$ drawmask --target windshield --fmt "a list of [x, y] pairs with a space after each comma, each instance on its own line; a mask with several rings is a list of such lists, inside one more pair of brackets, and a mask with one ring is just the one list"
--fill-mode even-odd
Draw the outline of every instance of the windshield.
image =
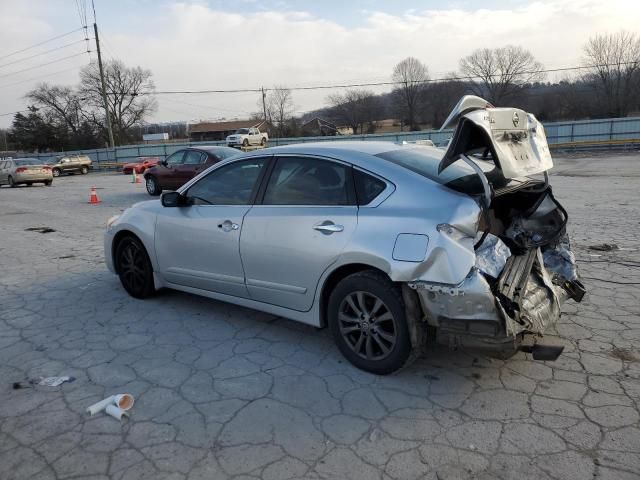
[[236, 130], [235, 134], [247, 134], [249, 133], [249, 129], [247, 128], [243, 128]]
[[39, 165], [41, 165], [44, 163], [38, 159], [34, 158], [25, 158], [23, 159], [16, 159], [15, 162], [16, 166]]
[[[461, 161], [453, 164], [440, 174], [438, 174], [438, 167], [441, 157], [434, 155], [434, 150], [430, 148], [417, 148], [403, 148], [382, 153], [377, 155], [379, 157], [406, 168], [427, 178], [440, 184], [459, 191], [463, 191], [469, 193], [482, 193], [483, 190], [481, 181], [469, 165]], [[475, 159], [480, 168], [486, 173], [490, 172], [494, 167], [492, 163]]]

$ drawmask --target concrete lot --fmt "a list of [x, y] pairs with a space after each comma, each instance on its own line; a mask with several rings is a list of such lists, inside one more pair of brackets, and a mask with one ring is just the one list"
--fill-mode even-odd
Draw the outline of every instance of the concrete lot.
[[[428, 479], [638, 479], [640, 474], [640, 290], [640, 270], [628, 262], [640, 262], [640, 155], [601, 155], [597, 157], [557, 159], [552, 180], [556, 194], [571, 214], [570, 231], [589, 293], [582, 305], [568, 304], [552, 341], [566, 345], [566, 353], [553, 363], [533, 362], [524, 353], [504, 362], [474, 354], [434, 348], [409, 368], [394, 376], [377, 377], [357, 370], [341, 358], [328, 333], [264, 314], [177, 292], [163, 292], [147, 302], [130, 298], [103, 265], [102, 234], [106, 219], [136, 201], [149, 199], [142, 185], [129, 184], [130, 177], [112, 174], [56, 178], [53, 187], [0, 188], [0, 479], [90, 478], [209, 479], [241, 478]], [[121, 422], [101, 414], [88, 418], [85, 407], [110, 394], [130, 392], [137, 398], [129, 420]], [[58, 387], [12, 388], [12, 383], [50, 375], [73, 375], [77, 380]], [[620, 251], [594, 252], [587, 246], [604, 242], [618, 244]], [[86, 204], [91, 184], [96, 186], [103, 202], [96, 206]], [[57, 231], [44, 234], [24, 229], [47, 226]]]

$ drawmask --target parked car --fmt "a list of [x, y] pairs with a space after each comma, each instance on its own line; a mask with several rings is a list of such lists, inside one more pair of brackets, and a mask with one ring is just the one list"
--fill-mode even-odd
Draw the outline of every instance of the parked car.
[[543, 128], [532, 115], [517, 109], [476, 106], [476, 100], [465, 97], [448, 120], [458, 125], [448, 151], [434, 147], [383, 142], [329, 142], [290, 145], [246, 154], [220, 163], [173, 192], [163, 194], [160, 201], [141, 202], [108, 221], [104, 245], [106, 263], [132, 297], [145, 298], [166, 287], [246, 306], [319, 327], [328, 326], [341, 352], [352, 364], [371, 373], [386, 374], [405, 366], [426, 337], [449, 346], [481, 348], [506, 358], [520, 349], [532, 351], [534, 358], [555, 359], [563, 349], [548, 346], [524, 344], [526, 337], [541, 335], [559, 319], [561, 305], [568, 297], [580, 302], [584, 293], [566, 232], [567, 212], [554, 197], [548, 181], [527, 176], [546, 172], [553, 165]]
[[35, 183], [43, 183], [49, 187], [52, 183], [53, 179], [52, 170], [48, 165], [44, 165], [42, 161], [36, 158], [16, 158], [14, 159], [0, 160], [0, 186], [6, 184], [12, 187], [22, 184], [31, 185]]
[[257, 145], [266, 146], [268, 142], [268, 134], [264, 132], [260, 132], [258, 128], [253, 127], [251, 128], [243, 128], [239, 129], [233, 134], [227, 137], [226, 140], [227, 146], [234, 147], [247, 147], [253, 145]]
[[140, 157], [137, 162], [133, 162], [124, 164], [122, 168], [122, 173], [126, 175], [131, 175], [134, 170], [138, 174], [142, 174], [149, 168], [153, 166], [157, 165], [160, 159], [157, 157]]
[[180, 187], [199, 173], [214, 164], [233, 155], [237, 155], [238, 151], [232, 148], [216, 146], [203, 146], [201, 147], [191, 147], [179, 150], [145, 171], [144, 175], [147, 192], [151, 195], [156, 196], [161, 194], [163, 190], [174, 190]]
[[47, 164], [52, 168], [53, 177], [58, 177], [63, 174], [72, 174], [76, 173], [87, 174], [92, 165], [92, 160], [86, 155], [67, 155], [63, 156], [57, 156]]

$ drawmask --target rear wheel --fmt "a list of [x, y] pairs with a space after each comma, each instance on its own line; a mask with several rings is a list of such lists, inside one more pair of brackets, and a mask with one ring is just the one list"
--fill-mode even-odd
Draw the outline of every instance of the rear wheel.
[[17, 185], [14, 181], [12, 176], [8, 176], [8, 185], [13, 188], [15, 188]]
[[47, 186], [51, 186], [52, 184], [52, 180], [48, 180], [43, 183]]
[[375, 271], [364, 271], [349, 276], [338, 283], [330, 296], [327, 310], [329, 326], [335, 341], [344, 356], [358, 368], [376, 374], [389, 374], [403, 367], [410, 357], [412, 347], [405, 314], [404, 304], [400, 290], [384, 275]]
[[115, 258], [115, 263], [118, 274], [122, 284], [125, 289], [132, 297], [142, 299], [146, 298], [152, 295], [154, 291], [153, 273], [153, 269], [145, 248], [137, 238], [127, 236], [121, 240], [116, 249]]
[[52, 171], [53, 177], [58, 177], [62, 174], [61, 173], [60, 169], [56, 168], [52, 169]]
[[82, 166], [80, 171], [83, 175], [87, 174], [89, 170], [87, 166]]
[[153, 196], [157, 196], [161, 194], [162, 190], [158, 184], [158, 183], [154, 176], [150, 175], [146, 177], [145, 181], [146, 189], [149, 194]]

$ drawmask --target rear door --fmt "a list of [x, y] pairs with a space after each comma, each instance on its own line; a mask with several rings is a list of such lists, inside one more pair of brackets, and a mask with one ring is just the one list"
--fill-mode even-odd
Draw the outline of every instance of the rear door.
[[305, 312], [311, 308], [319, 279], [325, 270], [337, 260], [356, 228], [357, 220], [357, 209], [350, 166], [330, 159], [291, 155], [278, 157], [263, 192], [262, 199], [245, 216], [240, 242], [240, 251], [245, 271], [247, 287], [252, 299]]
[[177, 182], [180, 182], [180, 186], [184, 184], [198, 174], [201, 170], [207, 155], [203, 152], [195, 150], [187, 150], [184, 155], [182, 164], [177, 166], [175, 170]]

